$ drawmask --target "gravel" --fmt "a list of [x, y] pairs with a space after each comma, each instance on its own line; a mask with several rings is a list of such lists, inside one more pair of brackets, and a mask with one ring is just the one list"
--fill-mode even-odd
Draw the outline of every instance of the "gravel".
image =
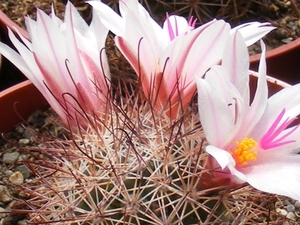
[[28, 118], [29, 125], [21, 124], [17, 125], [14, 131], [9, 133], [3, 134], [4, 138], [0, 139], [0, 150], [2, 163], [0, 163], [0, 225], [10, 225], [14, 224], [19, 225], [23, 225], [27, 224], [26, 214], [10, 214], [9, 212], [16, 204], [15, 198], [21, 199], [25, 199], [29, 196], [23, 191], [20, 191], [20, 186], [34, 178], [33, 174], [24, 162], [24, 160], [33, 160], [31, 155], [28, 154], [23, 150], [36, 145], [41, 146], [43, 145], [35, 142], [36, 138], [34, 134], [38, 134], [35, 132], [46, 133], [55, 133], [54, 131], [53, 120], [57, 120], [56, 114], [50, 109], [45, 112], [36, 111]]

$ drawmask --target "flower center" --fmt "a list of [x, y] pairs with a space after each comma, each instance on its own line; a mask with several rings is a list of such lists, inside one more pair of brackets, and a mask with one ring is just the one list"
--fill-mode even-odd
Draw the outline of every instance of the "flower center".
[[248, 161], [254, 161], [256, 160], [257, 152], [255, 148], [258, 144], [254, 139], [245, 137], [241, 142], [235, 142], [235, 143], [237, 147], [235, 150], [229, 151], [235, 160], [237, 164], [244, 166], [248, 164]]

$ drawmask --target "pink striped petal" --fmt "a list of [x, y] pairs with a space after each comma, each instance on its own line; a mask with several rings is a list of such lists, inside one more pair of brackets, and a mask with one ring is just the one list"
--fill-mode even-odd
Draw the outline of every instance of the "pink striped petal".
[[282, 157], [276, 161], [265, 163], [261, 163], [248, 168], [245, 168], [242, 172], [246, 175], [246, 180], [250, 185], [259, 190], [271, 193], [276, 194], [287, 196], [300, 201], [300, 179], [299, 175], [300, 167], [300, 155], [295, 154]]

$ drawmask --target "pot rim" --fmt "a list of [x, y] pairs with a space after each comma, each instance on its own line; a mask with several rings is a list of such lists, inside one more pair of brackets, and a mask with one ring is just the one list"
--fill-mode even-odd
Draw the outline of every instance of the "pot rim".
[[24, 37], [29, 40], [30, 38], [29, 33], [24, 29], [18, 25], [13, 21], [1, 10], [0, 11], [0, 21], [6, 28], [9, 27], [13, 32], [17, 32], [16, 31], [22, 35]]
[[[292, 85], [286, 82], [274, 77], [268, 75], [266, 76], [267, 82], [273, 83], [271, 84], [275, 84], [284, 88], [291, 87]], [[249, 70], [249, 74], [255, 77], [258, 77], [258, 72], [251, 70]]]
[[[273, 49], [266, 52], [266, 59], [269, 59], [277, 57], [282, 54], [286, 54], [288, 52], [293, 51], [298, 48], [299, 48], [300, 44], [300, 37], [289, 43], [285, 44]], [[259, 61], [261, 56], [261, 54], [257, 54], [250, 56], [250, 62]]]
[[36, 110], [40, 109], [41, 110], [45, 110], [50, 107], [45, 99], [35, 86], [28, 80], [22, 82], [12, 86], [0, 92], [0, 110], [0, 127], [0, 132], [7, 132], [12, 131], [16, 124], [27, 118], [31, 114]]

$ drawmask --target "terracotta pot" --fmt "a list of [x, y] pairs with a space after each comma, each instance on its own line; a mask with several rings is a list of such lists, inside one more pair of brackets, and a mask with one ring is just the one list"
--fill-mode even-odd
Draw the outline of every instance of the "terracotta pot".
[[0, 23], [1, 31], [4, 31], [7, 35], [7, 27], [8, 27], [13, 31], [17, 30], [21, 35], [27, 39], [29, 39], [29, 35], [27, 31], [22, 28], [14, 22], [5, 14], [0, 9]]
[[[37, 109], [44, 110], [48, 108], [49, 106], [47, 102], [38, 90], [34, 86], [31, 82], [27, 80], [22, 82], [7, 89], [1, 92], [0, 93], [0, 132], [8, 132], [12, 130], [16, 124], [26, 118]], [[269, 94], [271, 95], [282, 89], [282, 88], [290, 86], [290, 85], [277, 79], [268, 76], [269, 90]], [[256, 82], [257, 78], [254, 72], [250, 81], [252, 87], [256, 87]]]
[[29, 115], [38, 109], [43, 110], [47, 109], [49, 106], [47, 102], [44, 98], [31, 82], [27, 80], [20, 83], [0, 92], [0, 133], [12, 131], [15, 125], [20, 122], [24, 119], [26, 120]]
[[[292, 84], [300, 82], [300, 38], [287, 44], [274, 49], [266, 52], [266, 56], [267, 66], [267, 73], [271, 76]], [[250, 68], [255, 71], [257, 71], [260, 57], [260, 54], [250, 57]]]
[[[5, 58], [0, 56], [0, 68], [1, 66], [0, 75], [0, 91], [5, 89], [11, 86], [27, 79], [22, 73], [20, 73], [18, 69], [9, 61]], [[7, 27], [8, 27], [17, 34], [16, 30], [17, 31], [23, 36], [29, 40], [29, 36], [28, 32], [19, 26], [9, 18], [0, 10], [0, 36], [1, 42], [2, 42], [8, 45], [13, 48], [14, 48], [8, 36], [8, 31]]]
[[[270, 96], [276, 93], [284, 88], [288, 87], [292, 86], [291, 85], [283, 81], [273, 77], [269, 76], [267, 76], [267, 79], [269, 91], [269, 96]], [[255, 92], [253, 91], [256, 89], [257, 79], [257, 73], [252, 71], [250, 72], [251, 76], [250, 83], [251, 91], [251, 95], [254, 95]]]

